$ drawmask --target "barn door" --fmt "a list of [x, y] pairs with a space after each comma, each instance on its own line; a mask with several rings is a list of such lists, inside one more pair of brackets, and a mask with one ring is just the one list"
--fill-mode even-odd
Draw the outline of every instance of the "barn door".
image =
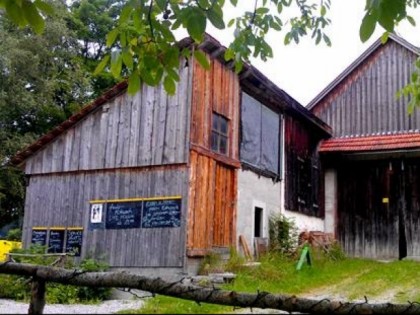
[[213, 226], [212, 245], [219, 247], [228, 247], [234, 244], [236, 237], [236, 190], [237, 190], [235, 169], [229, 168], [218, 162], [216, 165], [215, 187], [214, 196], [214, 209]]
[[391, 195], [395, 173], [395, 168], [390, 161], [345, 161], [337, 171], [338, 187], [338, 237], [344, 249], [349, 256], [386, 259], [399, 258], [399, 215], [395, 212], [394, 199]]
[[338, 169], [338, 236], [343, 247], [349, 255], [382, 259], [401, 259], [408, 256], [420, 256], [420, 162], [416, 159], [400, 158], [396, 159], [369, 161], [348, 161]]

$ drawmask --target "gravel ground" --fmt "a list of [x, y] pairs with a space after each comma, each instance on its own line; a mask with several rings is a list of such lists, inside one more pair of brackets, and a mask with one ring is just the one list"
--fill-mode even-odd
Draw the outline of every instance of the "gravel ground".
[[[70, 305], [56, 304], [46, 305], [44, 309], [44, 314], [112, 314], [118, 312], [116, 311], [131, 309], [139, 309], [143, 304], [145, 300], [110, 300], [97, 304], [88, 305], [86, 304], [74, 304]], [[12, 300], [0, 299], [0, 314], [27, 314], [29, 303], [16, 302]]]

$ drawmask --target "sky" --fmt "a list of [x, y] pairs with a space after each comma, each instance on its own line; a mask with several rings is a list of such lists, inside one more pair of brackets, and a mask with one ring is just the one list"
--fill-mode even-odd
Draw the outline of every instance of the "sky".
[[[274, 57], [265, 62], [258, 60], [251, 60], [252, 64], [277, 85], [298, 101], [305, 106], [314, 98], [349, 65], [358, 57], [376, 40], [381, 36], [384, 30], [378, 26], [372, 36], [366, 43], [362, 43], [359, 37], [359, 29], [364, 13], [365, 0], [332, 0], [331, 9], [328, 14], [331, 20], [331, 24], [327, 30], [327, 34], [330, 38], [332, 43], [331, 48], [324, 44], [315, 45], [314, 41], [308, 38], [297, 44], [293, 43], [287, 46], [283, 45], [284, 33], [273, 32], [269, 37], [268, 41], [273, 49]], [[415, 18], [418, 23], [415, 27], [405, 21], [398, 26], [396, 33], [412, 44], [420, 47], [420, 8], [408, 13]], [[223, 44], [227, 47], [232, 39], [232, 29], [218, 30], [211, 27], [206, 31]], [[227, 8], [224, 12], [225, 22], [229, 20], [239, 9]], [[242, 0], [242, 5], [252, 5], [254, 1]]]

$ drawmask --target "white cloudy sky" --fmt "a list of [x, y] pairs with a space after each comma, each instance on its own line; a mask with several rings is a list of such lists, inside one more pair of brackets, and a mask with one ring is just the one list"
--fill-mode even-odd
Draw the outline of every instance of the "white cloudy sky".
[[[332, 24], [327, 32], [332, 42], [332, 46], [328, 48], [325, 44], [315, 45], [309, 38], [297, 45], [293, 43], [287, 46], [283, 45], [284, 33], [274, 32], [270, 38], [269, 42], [274, 51], [274, 58], [264, 63], [255, 59], [252, 63], [271, 80], [288, 93], [303, 105], [307, 105], [316, 95], [377, 39], [381, 36], [383, 29], [377, 28], [371, 39], [362, 45], [359, 36], [359, 27], [364, 14], [364, 8], [365, 0], [332, 0], [331, 10], [329, 14]], [[397, 30], [398, 34], [416, 46], [420, 46], [420, 8], [410, 14], [418, 21], [416, 28], [407, 22], [402, 23]], [[220, 31], [209, 28], [207, 31], [227, 47], [231, 38], [232, 29]], [[236, 11], [227, 9], [225, 13], [225, 21], [229, 21], [229, 16]], [[249, 0], [242, 0], [241, 7], [255, 3]]]

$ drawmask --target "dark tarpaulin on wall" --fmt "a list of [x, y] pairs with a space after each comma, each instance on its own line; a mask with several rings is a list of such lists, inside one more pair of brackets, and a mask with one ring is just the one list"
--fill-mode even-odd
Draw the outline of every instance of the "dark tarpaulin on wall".
[[241, 160], [262, 170], [271, 172], [275, 174], [279, 174], [279, 115], [245, 93], [242, 94], [241, 119], [242, 134], [241, 139]]

